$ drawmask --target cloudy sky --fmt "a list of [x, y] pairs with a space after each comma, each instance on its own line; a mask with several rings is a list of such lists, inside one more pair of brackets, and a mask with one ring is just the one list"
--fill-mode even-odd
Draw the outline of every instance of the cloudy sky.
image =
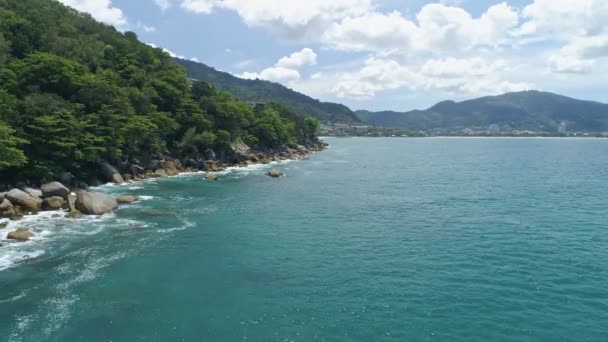
[[175, 55], [196, 60], [243, 78], [259, 78], [275, 81], [322, 100], [345, 103], [354, 109], [389, 110], [407, 110], [427, 107], [444, 99], [460, 100], [486, 95], [530, 89], [551, 91], [579, 98], [608, 102], [608, 0], [510, 0], [506, 1], [464, 0], [425, 1], [419, 0], [159, 0], [59, 0], [121, 30], [135, 31], [143, 41], [166, 49]]

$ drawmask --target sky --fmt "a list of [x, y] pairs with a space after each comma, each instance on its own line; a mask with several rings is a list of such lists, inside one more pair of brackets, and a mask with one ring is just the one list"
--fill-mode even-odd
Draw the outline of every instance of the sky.
[[115, 26], [122, 31], [135, 31], [142, 41], [162, 48], [174, 56], [195, 60], [239, 77], [274, 81], [318, 99], [346, 104], [353, 109], [402, 111], [427, 108], [442, 100], [460, 100], [530, 89], [554, 92], [581, 99], [608, 102], [608, 0], [451, 0], [433, 1], [411, 0], [80, 0], [59, 0], [65, 4], [90, 14], [98, 20]]

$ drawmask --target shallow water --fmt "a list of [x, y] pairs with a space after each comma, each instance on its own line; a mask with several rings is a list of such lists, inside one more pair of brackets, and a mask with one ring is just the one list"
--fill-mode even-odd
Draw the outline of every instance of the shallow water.
[[37, 229], [38, 239], [25, 243], [0, 246], [0, 335], [8, 341], [490, 341], [604, 341], [608, 332], [608, 207], [606, 203], [608, 167], [608, 140], [594, 139], [329, 139], [332, 148], [309, 159], [281, 165], [287, 176], [277, 180], [263, 175], [271, 165], [225, 172], [218, 183], [203, 181], [201, 173], [119, 187], [101, 186], [103, 192], [140, 195], [146, 200], [103, 217], [74, 221], [48, 216], [31, 218], [0, 231], [0, 238], [10, 229], [24, 225]]

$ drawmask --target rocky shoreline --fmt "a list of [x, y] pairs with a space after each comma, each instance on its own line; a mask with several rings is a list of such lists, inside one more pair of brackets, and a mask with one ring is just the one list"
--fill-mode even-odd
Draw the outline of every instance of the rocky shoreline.
[[[32, 186], [26, 182], [18, 184], [4, 192], [0, 192], [0, 230], [8, 225], [5, 219], [12, 221], [20, 221], [25, 215], [48, 211], [55, 211], [72, 219], [78, 219], [85, 215], [101, 215], [111, 212], [120, 206], [133, 203], [139, 200], [136, 196], [123, 196], [116, 198], [106, 194], [86, 190], [91, 186], [97, 186], [108, 182], [116, 184], [133, 183], [152, 178], [162, 178], [176, 176], [181, 173], [206, 172], [204, 180], [215, 181], [219, 179], [216, 173], [223, 171], [230, 167], [244, 167], [256, 164], [265, 164], [286, 160], [304, 159], [313, 153], [327, 149], [328, 145], [320, 140], [310, 146], [300, 146], [295, 149], [283, 149], [279, 151], [255, 151], [243, 144], [233, 144], [228, 152], [221, 158], [180, 160], [172, 157], [158, 156], [144, 166], [137, 161], [124, 162], [116, 166], [108, 162], [101, 163], [89, 183], [68, 173], [61, 175], [58, 179], [45, 182], [38, 187]], [[7, 239], [15, 241], [27, 241], [35, 235], [25, 227], [7, 233]], [[275, 179], [283, 175], [280, 170], [274, 169], [266, 174]]]

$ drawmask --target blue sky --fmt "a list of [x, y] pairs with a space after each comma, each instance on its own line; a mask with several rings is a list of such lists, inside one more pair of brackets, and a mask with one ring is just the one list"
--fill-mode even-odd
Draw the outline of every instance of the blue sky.
[[77, 9], [91, 13], [97, 19], [116, 26], [121, 30], [135, 31], [142, 41], [167, 49], [172, 54], [195, 60], [241, 77], [269, 79], [322, 100], [344, 103], [354, 109], [389, 110], [407, 110], [428, 107], [444, 99], [461, 100], [481, 96], [530, 89], [551, 91], [578, 98], [608, 102], [606, 92], [608, 44], [608, 2], [604, 0], [510, 0], [506, 1], [466, 0], [425, 1], [419, 0], [309, 0], [305, 1], [245, 0], [59, 0]]

